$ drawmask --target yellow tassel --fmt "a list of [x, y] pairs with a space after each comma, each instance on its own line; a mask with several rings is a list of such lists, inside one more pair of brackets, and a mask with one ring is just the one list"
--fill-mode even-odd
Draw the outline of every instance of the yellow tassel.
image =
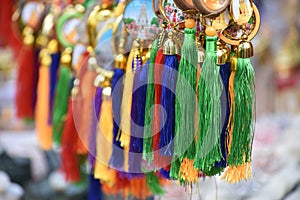
[[199, 175], [199, 171], [194, 168], [194, 160], [190, 160], [186, 158], [184, 158], [181, 164], [179, 172], [179, 179], [182, 181], [189, 183], [196, 183], [198, 181]]
[[48, 121], [49, 107], [49, 92], [50, 88], [49, 84], [50, 80], [49, 67], [51, 60], [46, 60], [52, 58], [48, 55], [45, 55], [45, 57], [43, 56], [41, 61], [42, 65], [39, 68], [39, 80], [37, 88], [37, 99], [35, 115], [35, 121], [38, 141], [42, 149], [46, 150], [50, 150], [52, 147], [52, 125], [49, 125]]
[[132, 69], [132, 61], [134, 58], [134, 50], [132, 50], [129, 55], [127, 64], [126, 69], [126, 74], [124, 78], [124, 86], [123, 97], [121, 107], [121, 123], [120, 121], [121, 127], [120, 125], [119, 140], [121, 144], [121, 145], [124, 149], [124, 170], [128, 172], [128, 155], [130, 144], [130, 128], [131, 114], [132, 94], [134, 75], [134, 73]]
[[231, 166], [227, 167], [224, 173], [221, 178], [221, 179], [225, 180], [230, 184], [235, 184], [241, 181], [246, 180], [246, 181], [251, 179], [252, 178], [252, 174], [251, 163], [244, 163], [243, 165], [239, 166]]
[[97, 152], [94, 176], [96, 179], [100, 179], [102, 182], [106, 182], [107, 184], [112, 185], [115, 183], [116, 179], [116, 174], [115, 170], [109, 168], [108, 165], [110, 157], [112, 153], [112, 149], [113, 129], [113, 125], [112, 106], [112, 102], [110, 97], [104, 97], [101, 108], [101, 115], [99, 121], [99, 130], [97, 134]]

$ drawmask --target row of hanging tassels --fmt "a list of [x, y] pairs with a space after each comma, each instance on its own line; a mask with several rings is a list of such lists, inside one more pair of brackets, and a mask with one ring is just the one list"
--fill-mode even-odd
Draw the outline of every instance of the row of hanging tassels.
[[[90, 180], [90, 199], [99, 195], [101, 182], [103, 192], [110, 194], [130, 195], [142, 200], [154, 194], [162, 195], [164, 192], [162, 188], [168, 179], [178, 181], [184, 186], [199, 182], [199, 177], [221, 175], [228, 183], [234, 183], [251, 178], [251, 157], [254, 132], [254, 124], [253, 120], [255, 103], [254, 71], [249, 58], [242, 53], [245, 40], [241, 42], [236, 51], [231, 51], [229, 58], [222, 63], [218, 63], [216, 30], [212, 27], [206, 27], [206, 54], [203, 62], [199, 62], [197, 46], [195, 41], [196, 33], [194, 19], [186, 19], [181, 52], [168, 50], [175, 45], [173, 34], [169, 34], [166, 38], [162, 35], [154, 41], [149, 51], [141, 49], [135, 42], [129, 54], [116, 56], [114, 73], [111, 79], [99, 74], [90, 66], [89, 59], [91, 52], [86, 51], [83, 56], [79, 72], [71, 69], [72, 54], [67, 49], [61, 53], [58, 48], [59, 45], [55, 39], [51, 40], [46, 48], [34, 48], [28, 44], [24, 49], [24, 59], [19, 67], [17, 93], [16, 99], [18, 116], [22, 118], [35, 118], [36, 127], [41, 147], [48, 151], [54, 146], [61, 149], [62, 169], [70, 182]], [[90, 176], [86, 177], [86, 160], [90, 167]]]

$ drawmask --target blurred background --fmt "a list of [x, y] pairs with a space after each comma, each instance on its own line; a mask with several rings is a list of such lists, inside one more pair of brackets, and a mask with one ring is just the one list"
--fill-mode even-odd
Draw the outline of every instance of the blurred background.
[[[199, 183], [191, 195], [175, 184], [166, 186], [167, 193], [163, 196], [156, 199], [221, 199], [279, 199], [296, 200], [300, 199], [300, 111], [300, 0], [257, 0], [256, 2], [261, 13], [262, 23], [259, 33], [253, 42], [255, 47], [255, 55], [252, 60], [256, 73], [257, 103], [257, 117], [256, 132], [254, 144], [253, 171], [253, 180], [235, 185], [229, 185], [218, 178], [208, 179]], [[12, 15], [12, 1], [4, 1], [11, 6], [11, 13], [6, 10], [0, 6], [0, 121], [0, 200], [26, 199], [30, 200], [59, 199], [86, 199], [86, 188], [69, 185], [63, 181], [62, 175], [56, 172], [60, 161], [55, 152], [44, 152], [38, 146], [33, 123], [20, 120], [15, 117], [14, 101], [17, 60], [19, 52], [12, 47], [13, 41], [6, 40], [8, 34], [12, 34], [9, 30], [3, 29], [2, 25], [12, 23], [4, 20], [6, 15]]]

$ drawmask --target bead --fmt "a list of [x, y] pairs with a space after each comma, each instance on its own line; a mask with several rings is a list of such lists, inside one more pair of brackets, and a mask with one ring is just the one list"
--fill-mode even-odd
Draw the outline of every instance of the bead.
[[186, 19], [185, 22], [185, 27], [188, 28], [194, 28], [195, 27], [195, 23], [196, 23], [194, 19]]
[[211, 26], [207, 26], [205, 32], [207, 36], [215, 36], [216, 34], [217, 33], [215, 28]]

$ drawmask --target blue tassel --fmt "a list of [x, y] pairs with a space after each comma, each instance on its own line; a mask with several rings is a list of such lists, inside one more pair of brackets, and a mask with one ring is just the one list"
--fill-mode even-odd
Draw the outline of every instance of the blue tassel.
[[175, 128], [175, 101], [176, 97], [175, 97], [177, 77], [178, 73], [177, 72], [179, 64], [177, 55], [165, 55], [164, 66], [165, 64], [164, 70], [162, 76], [162, 90], [161, 103], [165, 110], [166, 114], [162, 111], [161, 118], [161, 126], [162, 127], [160, 134], [159, 142], [160, 154], [164, 156], [173, 156], [174, 145], [173, 141]]
[[230, 114], [229, 99], [229, 80], [231, 72], [230, 65], [230, 63], [223, 64], [225, 65], [220, 66], [220, 74], [222, 79], [223, 85], [223, 89], [221, 97], [222, 115], [223, 128], [222, 129], [220, 141], [222, 154], [223, 158], [222, 157], [221, 161], [216, 163], [215, 167], [221, 168], [225, 168], [226, 166], [226, 162], [227, 152], [226, 144], [227, 128], [228, 123]]
[[120, 115], [122, 101], [123, 87], [123, 78], [125, 71], [122, 69], [115, 69], [114, 71], [114, 75], [111, 82], [112, 86], [113, 95], [112, 96], [113, 118], [114, 116], [113, 127], [113, 151], [110, 160], [110, 165], [115, 168], [119, 170], [121, 170], [124, 164], [124, 154], [122, 146], [121, 148], [121, 143], [118, 139], [119, 128], [120, 120], [121, 116]]
[[135, 74], [133, 88], [132, 101], [131, 116], [132, 120], [131, 127], [130, 149], [129, 160], [129, 171], [135, 173], [142, 173], [141, 168], [142, 157], [143, 149], [143, 137], [145, 117], [145, 107], [147, 87], [147, 74], [149, 62], [141, 69], [139, 64], [137, 64], [136, 72]]
[[96, 90], [95, 94], [94, 105], [94, 109], [95, 109], [92, 116], [93, 123], [91, 133], [89, 140], [89, 153], [88, 158], [89, 162], [93, 169], [94, 165], [95, 166], [96, 148], [96, 137], [98, 125], [98, 121], [100, 114], [102, 102], [102, 95], [103, 89], [102, 87], [98, 87]]
[[159, 172], [159, 175], [163, 178], [170, 180], [170, 171], [168, 171], [163, 168], [161, 168]]
[[54, 103], [55, 91], [57, 79], [57, 75], [60, 63], [60, 53], [54, 53], [56, 54], [51, 54], [51, 60], [52, 58], [51, 64], [49, 69], [50, 71], [50, 90], [49, 99], [50, 97], [49, 104], [49, 110], [48, 123], [51, 124], [52, 124], [53, 109]]
[[92, 174], [91, 173], [89, 180], [90, 178], [89, 183], [88, 196], [88, 200], [101, 200], [102, 198], [102, 193], [100, 181], [96, 179], [94, 179], [94, 175]]

